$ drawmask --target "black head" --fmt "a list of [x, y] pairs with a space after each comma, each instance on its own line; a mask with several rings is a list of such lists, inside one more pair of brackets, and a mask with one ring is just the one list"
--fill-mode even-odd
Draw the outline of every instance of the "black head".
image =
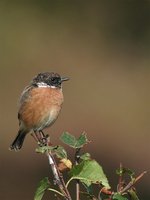
[[49, 86], [59, 88], [61, 88], [61, 85], [63, 81], [66, 81], [70, 79], [66, 77], [62, 77], [58, 74], [53, 72], [49, 73], [51, 72], [46, 72], [44, 73], [39, 73], [33, 80], [31, 84], [35, 86], [41, 87], [45, 87]]

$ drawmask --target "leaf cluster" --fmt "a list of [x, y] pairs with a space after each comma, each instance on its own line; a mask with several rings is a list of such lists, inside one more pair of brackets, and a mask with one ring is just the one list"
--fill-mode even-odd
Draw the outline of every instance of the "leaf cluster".
[[[102, 167], [96, 160], [92, 159], [89, 153], [81, 153], [82, 148], [89, 143], [89, 141], [85, 133], [82, 133], [79, 138], [76, 138], [68, 132], [64, 132], [60, 138], [63, 143], [74, 149], [75, 155], [75, 160], [74, 162], [69, 159], [66, 150], [61, 146], [44, 146], [36, 148], [36, 152], [41, 153], [46, 153], [50, 152], [57, 157], [58, 161], [58, 169], [62, 174], [67, 168], [68, 172], [68, 178], [66, 184], [65, 182], [65, 186], [68, 190], [69, 185], [73, 180], [76, 185], [76, 183], [82, 185], [82, 188], [84, 188], [84, 191], [78, 191], [80, 195], [84, 195], [84, 199], [99, 200], [139, 200], [135, 190], [134, 184], [143, 176], [145, 172], [144, 172], [139, 176], [135, 178], [135, 173], [131, 170], [127, 168], [124, 168], [120, 163], [120, 167], [115, 171], [118, 176], [118, 184], [116, 188], [116, 191], [112, 191], [111, 187], [105, 174]], [[44, 193], [48, 190], [54, 192], [57, 199], [65, 199], [64, 195], [59, 189], [55, 189], [53, 181], [52, 184], [47, 176], [40, 181], [35, 194], [34, 200], [42, 200]], [[98, 194], [95, 194], [93, 188], [95, 185], [98, 189]], [[128, 183], [126, 183], [126, 178], [130, 179]]]

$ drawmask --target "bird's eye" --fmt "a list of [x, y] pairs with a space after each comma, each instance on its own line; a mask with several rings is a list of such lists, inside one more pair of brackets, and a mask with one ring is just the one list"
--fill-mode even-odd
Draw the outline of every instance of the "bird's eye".
[[55, 84], [58, 82], [57, 78], [56, 77], [52, 77], [51, 80], [52, 83]]
[[52, 82], [56, 80], [55, 79], [53, 76], [51, 79]]
[[51, 77], [51, 81], [50, 81], [52, 85], [55, 85], [56, 86], [61, 84], [61, 79], [58, 77]]

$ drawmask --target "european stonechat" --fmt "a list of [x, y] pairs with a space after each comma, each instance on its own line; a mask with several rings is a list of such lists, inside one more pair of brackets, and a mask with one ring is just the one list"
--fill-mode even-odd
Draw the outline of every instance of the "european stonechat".
[[61, 77], [59, 74], [51, 72], [52, 73], [46, 72], [45, 73], [41, 73], [36, 76], [31, 82], [23, 91], [20, 98], [18, 115], [19, 125], [19, 130], [17, 135], [10, 147], [11, 150], [18, 150], [22, 147], [25, 137], [27, 133], [34, 133], [37, 137], [37, 133], [45, 134], [41, 131], [50, 126], [54, 123], [58, 116], [60, 112], [62, 106], [63, 100], [62, 86], [62, 82], [70, 79], [67, 77]]

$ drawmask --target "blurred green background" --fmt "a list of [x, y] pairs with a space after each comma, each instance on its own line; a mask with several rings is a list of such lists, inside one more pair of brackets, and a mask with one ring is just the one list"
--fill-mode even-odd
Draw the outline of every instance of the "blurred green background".
[[[84, 150], [90, 152], [94, 158], [100, 162], [114, 190], [117, 179], [115, 171], [121, 161], [124, 166], [135, 170], [137, 175], [143, 171], [150, 169], [149, 151], [150, 147], [150, 41], [150, 1], [130, 0], [71, 1], [38, 1], [6, 1], [0, 1], [0, 89], [1, 93], [0, 102], [0, 118], [1, 128], [0, 141], [1, 145], [0, 158], [0, 199], [6, 200], [10, 199], [13, 200], [20, 199], [25, 200], [33, 199], [34, 193], [38, 183], [42, 178], [50, 174], [47, 158], [41, 155], [35, 153], [36, 144], [30, 136], [27, 137], [22, 150], [17, 153], [8, 151], [8, 147], [14, 138], [18, 130], [17, 109], [17, 103], [20, 94], [23, 89], [38, 72], [53, 71], [71, 77], [70, 81], [65, 83], [63, 88], [64, 90], [65, 100], [61, 114], [56, 122], [47, 132], [51, 134], [51, 139], [53, 144], [61, 144], [59, 137], [62, 132], [66, 130], [78, 137], [82, 131], [86, 131], [91, 142]], [[149, 175], [147, 174], [137, 185], [140, 199], [150, 199], [149, 188]], [[51, 199], [46, 196], [45, 199]]]

